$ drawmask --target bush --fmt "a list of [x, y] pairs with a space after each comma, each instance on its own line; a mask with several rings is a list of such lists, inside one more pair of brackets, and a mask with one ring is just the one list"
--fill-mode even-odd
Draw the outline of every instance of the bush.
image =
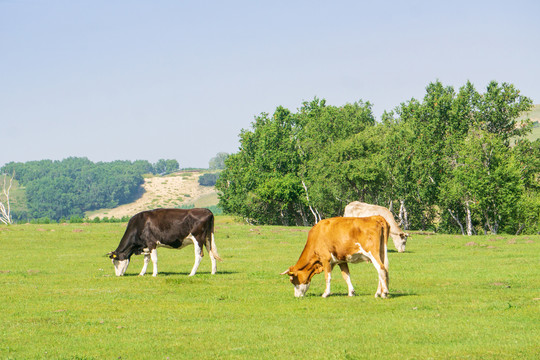
[[216, 183], [219, 177], [219, 174], [217, 173], [208, 173], [201, 175], [198, 180], [198, 181], [201, 186], [215, 186]]

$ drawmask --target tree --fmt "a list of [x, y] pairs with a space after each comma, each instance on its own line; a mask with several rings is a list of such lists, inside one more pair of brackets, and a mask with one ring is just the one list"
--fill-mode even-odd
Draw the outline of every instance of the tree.
[[501, 227], [508, 226], [515, 217], [520, 199], [524, 190], [519, 167], [511, 150], [504, 144], [504, 140], [500, 137], [482, 130], [471, 130], [469, 134], [464, 140], [452, 173], [452, 177], [447, 180], [444, 193], [448, 199], [447, 204], [457, 204], [461, 205], [460, 213], [466, 213], [467, 232], [470, 236], [469, 228], [475, 222], [486, 232], [497, 233]]
[[12, 224], [13, 220], [11, 215], [10, 200], [10, 189], [11, 189], [14, 176], [14, 172], [9, 181], [9, 185], [6, 184], [7, 176], [8, 175], [4, 174], [3, 179], [3, 197], [4, 197], [3, 201], [0, 201], [0, 221], [5, 224]]
[[199, 185], [204, 186], [215, 186], [216, 183], [219, 177], [219, 174], [213, 173], [207, 173], [200, 176], [199, 175], [198, 181]]
[[239, 215], [253, 223], [280, 224], [302, 224], [305, 216], [302, 201], [303, 189], [299, 180], [296, 176], [300, 162], [296, 146], [295, 127], [295, 119], [289, 110], [279, 106], [272, 116], [263, 112], [252, 124], [252, 130], [242, 130], [240, 137], [240, 149], [239, 153], [229, 156], [225, 163], [227, 167], [221, 174], [216, 186], [221, 193], [220, 198], [220, 206], [227, 212]]
[[154, 166], [154, 174], [159, 174], [163, 175], [172, 173], [178, 170], [179, 168], [179, 164], [177, 160], [175, 160], [169, 159], [171, 160], [160, 159]]
[[426, 86], [426, 95], [420, 100], [413, 99], [384, 114], [381, 124], [375, 124], [370, 102], [358, 102], [337, 107], [327, 105], [324, 99], [304, 102], [296, 114], [279, 106], [273, 115], [263, 114], [256, 118], [250, 130], [241, 130], [239, 152], [228, 157], [216, 187], [221, 191], [220, 204], [226, 212], [239, 215], [253, 223], [278, 224], [312, 224], [323, 218], [341, 215], [346, 204], [353, 200], [362, 200], [395, 209], [404, 228], [430, 229], [471, 234], [482, 229], [495, 233], [499, 231], [529, 232], [539, 228], [540, 206], [539, 170], [540, 146], [521, 139], [530, 129], [527, 121], [518, 122], [517, 116], [530, 108], [531, 100], [523, 96], [511, 84], [491, 82], [485, 93], [481, 95], [469, 81], [457, 91], [437, 81]]
[[24, 163], [11, 163], [2, 168], [3, 173], [8, 169], [16, 169], [15, 178], [19, 183], [25, 187], [27, 214], [30, 218], [47, 218], [55, 220], [77, 216], [83, 218], [86, 211], [107, 207], [114, 207], [120, 204], [129, 202], [139, 195], [141, 186], [145, 182], [141, 174], [147, 172], [140, 163], [135, 164], [128, 161], [116, 161], [109, 163], [94, 163], [85, 158], [68, 158], [61, 161], [52, 161], [48, 160]]
[[[305, 225], [315, 223], [323, 216], [333, 216], [341, 214], [345, 205], [343, 191], [348, 191], [344, 183], [328, 196], [328, 191], [321, 185], [330, 183], [325, 177], [328, 171], [318, 165], [328, 157], [326, 149], [375, 124], [369, 103], [358, 102], [340, 107], [327, 106], [324, 100], [315, 99], [311, 102], [305, 102], [297, 115], [282, 107], [278, 107], [272, 116], [264, 113], [257, 117], [252, 125], [253, 130], [242, 130], [240, 137], [240, 151], [230, 156], [225, 162], [226, 166], [216, 186], [221, 191], [220, 204], [224, 211], [240, 215], [252, 222], [271, 224], [290, 224]], [[339, 163], [339, 145], [335, 145], [334, 149]]]
[[219, 152], [216, 156], [210, 159], [209, 164], [209, 169], [212, 170], [220, 170], [225, 168], [225, 162], [226, 160], [229, 156], [229, 154], [225, 152]]
[[[304, 190], [305, 201], [316, 222], [322, 218], [342, 215], [348, 195], [343, 194], [343, 182], [340, 191], [326, 176], [332, 173], [329, 169], [325, 168], [325, 161], [329, 160], [328, 150], [333, 146], [333, 152], [339, 160], [338, 145], [333, 145], [345, 140], [373, 126], [375, 122], [370, 103], [361, 101], [339, 107], [327, 105], [324, 99], [320, 100], [316, 98], [310, 102], [304, 102], [296, 117], [295, 135], [297, 140], [296, 146], [300, 160], [299, 171], [298, 175]], [[336, 167], [338, 160], [334, 158], [332, 169]]]
[[524, 232], [532, 234], [540, 233], [540, 138], [532, 142], [527, 139], [520, 139], [517, 143], [513, 150], [519, 165], [524, 186], [524, 193], [519, 202], [517, 214], [512, 229], [517, 234]]
[[525, 135], [530, 132], [532, 124], [528, 120], [518, 124], [517, 120], [522, 113], [529, 111], [532, 107], [532, 101], [530, 98], [520, 95], [520, 91], [515, 88], [512, 84], [504, 83], [500, 85], [494, 80], [488, 85], [486, 93], [481, 96], [478, 107], [478, 112], [477, 121], [483, 130], [499, 136], [507, 146], [510, 140], [515, 137], [519, 137]]

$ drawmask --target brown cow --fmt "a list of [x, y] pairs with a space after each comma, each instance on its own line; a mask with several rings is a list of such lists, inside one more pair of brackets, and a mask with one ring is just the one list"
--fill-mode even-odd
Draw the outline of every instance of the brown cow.
[[108, 254], [115, 267], [115, 272], [118, 277], [124, 275], [132, 255], [144, 254], [144, 265], [139, 275], [144, 275], [151, 258], [153, 265], [153, 276], [157, 276], [157, 247], [164, 247], [178, 249], [193, 244], [195, 248], [195, 262], [189, 275], [194, 276], [203, 256], [203, 245], [209, 253], [212, 265], [212, 275], [217, 272], [216, 259], [221, 260], [218, 254], [214, 240], [214, 215], [209, 209], [194, 208], [196, 209], [157, 209], [138, 213], [129, 220], [126, 230], [116, 250]]
[[378, 272], [379, 278], [378, 288], [375, 297], [380, 297], [386, 298], [388, 294], [388, 266], [387, 245], [389, 230], [389, 225], [383, 217], [379, 216], [361, 218], [353, 218], [339, 217], [322, 220], [310, 230], [306, 244], [296, 264], [281, 274], [290, 275], [290, 282], [294, 285], [296, 297], [304, 296], [310, 285], [311, 279], [314, 275], [325, 271], [326, 288], [321, 297], [327, 297], [330, 293], [331, 271], [337, 263], [340, 267], [342, 275], [348, 286], [348, 296], [354, 296], [354, 290], [350, 278], [348, 263], [367, 262], [372, 262]]

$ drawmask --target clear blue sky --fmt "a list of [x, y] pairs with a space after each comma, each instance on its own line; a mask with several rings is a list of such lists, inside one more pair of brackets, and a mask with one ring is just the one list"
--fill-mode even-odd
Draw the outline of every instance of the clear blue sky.
[[468, 79], [483, 93], [490, 80], [512, 83], [535, 103], [540, 103], [540, 1], [311, 1], [297, 0], [277, 1], [63, 0], [0, 0], [0, 166], [8, 162], [48, 159], [59, 160], [71, 156], [84, 156], [93, 161], [178, 159], [181, 167], [207, 167], [209, 159], [219, 152], [236, 153], [240, 130], [250, 128], [253, 118], [263, 112], [272, 113], [279, 104], [295, 112], [303, 102], [318, 97], [335, 106], [360, 100], [372, 102], [376, 117], [410, 99], [424, 97], [426, 85], [438, 79], [458, 90]]

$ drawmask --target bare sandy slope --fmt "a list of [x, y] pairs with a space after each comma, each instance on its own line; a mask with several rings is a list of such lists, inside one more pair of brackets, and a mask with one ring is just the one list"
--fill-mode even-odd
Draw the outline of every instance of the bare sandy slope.
[[203, 187], [198, 184], [198, 178], [203, 173], [197, 172], [180, 172], [171, 175], [146, 178], [143, 187], [145, 191], [141, 198], [132, 203], [123, 205], [112, 209], [103, 209], [87, 215], [91, 219], [98, 217], [121, 218], [125, 216], [132, 216], [141, 211], [157, 208], [170, 208], [194, 203], [197, 199], [217, 193], [214, 187]]

